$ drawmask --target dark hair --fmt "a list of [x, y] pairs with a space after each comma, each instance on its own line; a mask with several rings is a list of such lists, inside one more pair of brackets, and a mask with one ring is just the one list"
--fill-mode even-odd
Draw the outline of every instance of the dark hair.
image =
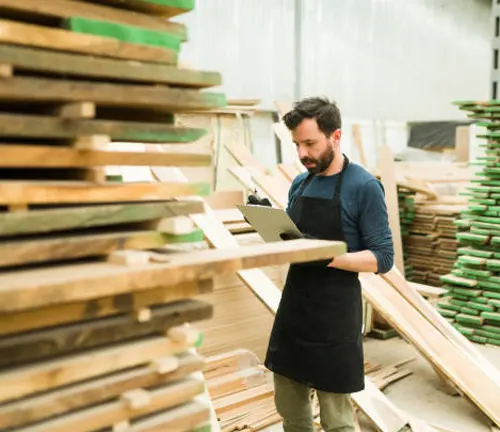
[[307, 118], [309, 119], [314, 118], [318, 124], [318, 128], [328, 137], [337, 129], [341, 128], [342, 124], [340, 112], [336, 104], [328, 99], [319, 97], [309, 97], [301, 100], [295, 103], [293, 109], [283, 116], [283, 120], [288, 129], [291, 130], [295, 129], [303, 120]]

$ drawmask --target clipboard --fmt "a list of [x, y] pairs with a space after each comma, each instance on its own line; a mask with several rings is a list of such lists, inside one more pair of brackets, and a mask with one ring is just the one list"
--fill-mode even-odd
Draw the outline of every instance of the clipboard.
[[284, 241], [280, 238], [280, 234], [285, 232], [294, 234], [299, 237], [303, 237], [303, 235], [288, 215], [285, 210], [266, 206], [254, 205], [238, 205], [236, 206], [252, 226], [259, 234], [265, 242], [271, 242]]

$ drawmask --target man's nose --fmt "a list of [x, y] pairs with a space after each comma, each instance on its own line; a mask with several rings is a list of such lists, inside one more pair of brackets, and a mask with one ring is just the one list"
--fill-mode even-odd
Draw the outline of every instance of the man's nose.
[[299, 159], [302, 159], [308, 156], [308, 153], [306, 148], [302, 146], [298, 146], [297, 151]]

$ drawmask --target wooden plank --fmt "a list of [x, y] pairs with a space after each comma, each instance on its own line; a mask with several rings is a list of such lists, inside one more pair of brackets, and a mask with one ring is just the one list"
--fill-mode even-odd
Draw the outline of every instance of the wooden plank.
[[[194, 0], [100, 0], [103, 2], [118, 7], [139, 11], [150, 14], [160, 16], [164, 18], [170, 18], [190, 11], [194, 8], [195, 4]], [[96, 0], [85, 0], [91, 2]]]
[[470, 158], [470, 126], [457, 126], [455, 136], [455, 159], [457, 162], [468, 163]]
[[73, 385], [2, 405], [0, 409], [0, 428], [11, 428], [25, 426], [47, 418], [62, 414], [70, 411], [80, 409], [92, 404], [97, 404], [118, 396], [124, 392], [138, 388], [147, 388], [155, 385], [168, 383], [180, 379], [193, 372], [201, 370], [204, 360], [196, 354], [185, 353], [175, 356], [179, 366], [171, 372], [163, 374], [159, 374], [149, 365], [136, 368], [130, 371], [116, 373], [104, 378], [97, 378], [86, 382]]
[[35, 168], [39, 167], [50, 168], [69, 168], [103, 166], [170, 166], [187, 167], [210, 166], [212, 162], [212, 155], [208, 153], [169, 152], [165, 153], [103, 151], [51, 146], [6, 144], [0, 144], [0, 152], [3, 156], [0, 160], [0, 167]]
[[117, 183], [97, 184], [85, 182], [44, 182], [0, 181], [0, 205], [21, 204], [72, 204], [121, 202], [162, 200], [191, 195], [208, 195], [208, 185], [201, 183], [164, 183], [160, 184], [146, 183]]
[[445, 337], [422, 315], [395, 290], [380, 277], [374, 275], [362, 274], [361, 281], [364, 295], [367, 299], [382, 315], [388, 322], [410, 341], [429, 362], [458, 387], [496, 424], [500, 426], [500, 387], [490, 378], [488, 373], [478, 364], [473, 361]]
[[31, 77], [15, 77], [0, 79], [0, 100], [10, 101], [55, 103], [78, 102], [91, 102], [108, 107], [124, 107], [153, 108], [157, 111], [170, 113], [195, 110], [206, 110], [226, 105], [226, 98], [222, 93], [202, 92], [196, 90], [171, 88], [166, 86], [152, 86], [93, 82], [89, 81], [35, 78]]
[[187, 322], [193, 322], [212, 318], [213, 305], [197, 300], [188, 299], [157, 306], [150, 308], [151, 315], [149, 320], [141, 322], [131, 313], [63, 326], [35, 331], [22, 335], [15, 335], [0, 339], [0, 368], [19, 366], [25, 363], [43, 360], [88, 349], [108, 346], [114, 343], [137, 339], [142, 337], [165, 333], [168, 328], [181, 325]]
[[145, 308], [149, 308], [159, 304], [180, 301], [212, 291], [213, 283], [211, 279], [201, 279], [170, 286], [161, 286], [127, 294], [121, 294], [114, 296], [107, 296], [88, 301], [68, 303], [31, 309], [24, 311], [5, 314], [0, 314], [0, 336], [7, 337], [8, 335], [45, 328], [52, 326], [76, 323], [83, 320], [89, 320], [121, 314], [130, 315]]
[[[278, 308], [281, 297], [281, 291], [266, 275], [261, 269], [250, 269], [236, 272], [238, 276], [247, 287], [253, 292], [266, 308], [275, 314]], [[199, 228], [203, 230], [205, 236], [210, 244], [215, 248], [222, 249], [239, 247], [238, 243], [231, 234], [217, 218], [212, 213], [193, 215], [191, 217]]]
[[[134, 61], [119, 60], [75, 54], [42, 50], [19, 46], [0, 45], [0, 63], [9, 65], [24, 71], [50, 73], [57, 75], [83, 77], [87, 79], [91, 77], [115, 81], [124, 81], [158, 83], [177, 85], [185, 87], [202, 88], [216, 86], [221, 84], [221, 74], [216, 72], [205, 72], [159, 64]], [[51, 4], [51, 2], [43, 2], [43, 4]]]
[[195, 201], [162, 201], [155, 203], [130, 203], [88, 206], [66, 207], [51, 209], [32, 210], [20, 212], [6, 212], [0, 213], [0, 236], [10, 236], [78, 229], [109, 226], [121, 224], [129, 224], [197, 213], [202, 213], [204, 209], [202, 203]]
[[240, 166], [247, 167], [251, 166], [257, 168], [263, 172], [267, 172], [267, 168], [259, 161], [245, 145], [237, 143], [233, 143], [225, 145], [226, 149], [237, 162]]
[[366, 168], [368, 166], [367, 163], [364, 151], [363, 143], [362, 142], [360, 126], [358, 124], [354, 124], [352, 127], [353, 138], [355, 143], [356, 147], [360, 160], [360, 164], [364, 167]]
[[158, 17], [117, 8], [110, 7], [100, 4], [84, 3], [79, 1], [69, 0], [54, 0], [41, 2], [37, 0], [27, 0], [20, 2], [13, 0], [0, 0], [0, 8], [20, 12], [29, 16], [33, 15], [46, 17], [69, 18], [75, 16], [93, 19], [103, 20], [125, 24], [173, 34], [177, 36], [183, 41], [187, 41], [187, 30], [185, 25]]
[[380, 164], [381, 179], [385, 192], [385, 197], [387, 205], [387, 209], [389, 214], [389, 223], [392, 233], [395, 256], [395, 263], [399, 271], [404, 275], [405, 265], [404, 267], [403, 250], [401, 232], [399, 212], [398, 197], [396, 175], [394, 161], [394, 156], [390, 148], [386, 144], [380, 148], [379, 154]]
[[86, 136], [105, 135], [116, 141], [152, 143], [189, 143], [198, 139], [205, 135], [206, 131], [202, 129], [186, 128], [163, 123], [149, 123], [145, 122], [85, 119], [72, 120], [54, 117], [35, 115], [0, 114], [0, 136], [5, 137], [30, 138], [47, 138], [70, 139]]
[[131, 406], [122, 400], [113, 401], [52, 420], [45, 421], [30, 427], [20, 429], [20, 432], [66, 432], [70, 430], [74, 432], [88, 432], [102, 429], [117, 424], [160, 411], [164, 411], [189, 401], [204, 392], [205, 383], [203, 379], [193, 377], [189, 377], [180, 381], [147, 391], [148, 402], [141, 406]]
[[50, 28], [1, 19], [0, 24], [0, 42], [4, 43], [42, 48], [51, 50], [73, 52], [106, 57], [116, 58], [174, 65], [177, 61], [177, 53], [173, 50], [162, 48], [130, 44], [111, 38], [75, 33], [66, 30]]
[[161, 232], [155, 231], [120, 231], [111, 233], [93, 234], [59, 235], [47, 238], [39, 237], [28, 239], [15, 239], [0, 242], [0, 267], [11, 267], [76, 259], [88, 257], [99, 257], [106, 256], [117, 250], [137, 250], [158, 248], [168, 242]]
[[127, 432], [163, 432], [171, 430], [188, 431], [192, 430], [209, 421], [211, 412], [209, 405], [198, 399], [196, 399], [191, 402], [181, 405], [178, 407], [136, 422], [127, 429]]
[[[324, 259], [343, 253], [346, 245], [341, 242], [300, 239], [296, 240], [247, 246], [239, 248], [219, 250], [208, 250], [164, 256], [166, 263], [156, 263], [129, 268], [105, 263], [79, 264], [40, 269], [34, 269], [0, 274], [0, 312], [10, 312], [63, 303], [82, 301], [124, 293], [135, 292], [162, 285], [168, 286], [203, 278], [209, 278], [245, 269]], [[92, 285], [92, 290], [87, 289]]]
[[87, 34], [113, 38], [128, 43], [146, 46], [157, 47], [173, 50], [179, 53], [181, 46], [181, 41], [179, 37], [165, 32], [147, 29], [144, 28], [106, 20], [76, 16], [72, 16], [62, 21], [61, 27], [68, 29], [75, 33]]
[[166, 337], [152, 337], [133, 343], [126, 343], [104, 349], [96, 349], [80, 354], [72, 355], [29, 366], [25, 366], [0, 372], [0, 379], [2, 383], [2, 391], [0, 395], [0, 401], [4, 402], [80, 381], [149, 362], [153, 359], [185, 352], [194, 345], [182, 342], [176, 342]]
[[381, 432], [397, 432], [401, 430], [409, 424], [409, 418], [400, 411], [373, 383], [367, 376], [365, 379], [365, 390], [353, 395], [353, 400], [363, 413], [368, 416]]
[[443, 317], [439, 313], [431, 304], [424, 299], [406, 282], [402, 276], [396, 269], [392, 269], [391, 271], [380, 276], [388, 283], [407, 301], [419, 312], [449, 341], [455, 345], [462, 353], [486, 372], [492, 381], [496, 383], [500, 390], [500, 371], [493, 365], [476, 349], [472, 343], [459, 332]]

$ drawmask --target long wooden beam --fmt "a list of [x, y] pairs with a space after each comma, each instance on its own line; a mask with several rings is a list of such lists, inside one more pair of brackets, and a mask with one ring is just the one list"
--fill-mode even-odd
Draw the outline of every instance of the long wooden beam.
[[25, 270], [0, 274], [0, 295], [3, 301], [0, 305], [0, 312], [10, 312], [50, 305], [94, 299], [101, 297], [144, 290], [156, 286], [166, 286], [199, 279], [205, 279], [246, 269], [252, 268], [323, 259], [336, 256], [344, 249], [344, 244], [340, 242], [320, 241], [302, 239], [286, 242], [247, 246], [242, 248], [219, 250], [208, 250], [164, 256], [165, 263], [154, 263], [130, 268], [103, 262], [78, 264], [46, 268]]

